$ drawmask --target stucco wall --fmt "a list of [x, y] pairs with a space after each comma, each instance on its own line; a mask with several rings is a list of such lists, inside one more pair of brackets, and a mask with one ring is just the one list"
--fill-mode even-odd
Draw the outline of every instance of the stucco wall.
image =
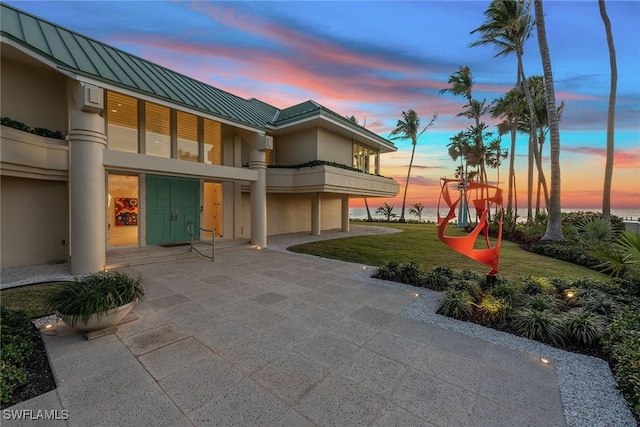
[[67, 108], [64, 76], [44, 68], [34, 66], [3, 57], [2, 62], [2, 69], [0, 107], [0, 114], [24, 123], [31, 128], [40, 127], [55, 131], [61, 131], [63, 135], [67, 133]]
[[314, 128], [285, 135], [281, 135], [277, 136], [274, 143], [275, 153], [275, 163], [279, 165], [291, 165], [304, 163], [318, 159], [317, 150], [317, 128]]
[[330, 132], [324, 129], [318, 129], [318, 160], [329, 161], [350, 166], [353, 164], [353, 144], [351, 140], [347, 138]]
[[68, 230], [68, 191], [66, 182], [30, 179], [0, 176], [1, 250], [1, 266], [19, 266], [45, 263], [56, 260], [65, 260], [69, 241]]
[[[267, 215], [268, 226], [267, 231], [268, 235], [298, 232], [311, 232], [311, 199], [309, 193], [306, 194], [268, 194], [267, 199], [268, 210]], [[323, 194], [321, 204], [321, 230], [340, 228], [341, 224], [341, 200], [339, 195]]]

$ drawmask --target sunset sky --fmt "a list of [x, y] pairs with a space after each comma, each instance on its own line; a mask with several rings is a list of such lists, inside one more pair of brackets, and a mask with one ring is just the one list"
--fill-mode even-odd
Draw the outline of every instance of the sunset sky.
[[[419, 139], [409, 189], [408, 204], [420, 201], [426, 206], [436, 206], [440, 177], [452, 177], [456, 165], [447, 154], [448, 139], [471, 124], [468, 120], [454, 118], [466, 101], [439, 92], [459, 66], [469, 66], [476, 82], [474, 96], [492, 101], [513, 87], [516, 80], [516, 57], [494, 58], [493, 48], [468, 48], [477, 37], [469, 32], [482, 24], [489, 1], [337, 2], [326, 1], [190, 2], [9, 1], [5, 3], [248, 99], [254, 96], [281, 109], [311, 99], [345, 116], [354, 115], [363, 125], [386, 138], [404, 109], [415, 109], [425, 125], [436, 111], [440, 115], [433, 128]], [[605, 32], [596, 0], [572, 1], [548, 1], [544, 2], [547, 35], [554, 74], [557, 102], [566, 101], [561, 127], [562, 207], [600, 208], [602, 198], [610, 69]], [[612, 201], [613, 208], [640, 208], [640, 1], [606, 1], [612, 24], [618, 64], [618, 81], [616, 122], [616, 153]], [[382, 156], [382, 174], [396, 179], [402, 187], [395, 206], [400, 207], [411, 149], [410, 141], [396, 141], [398, 152]], [[516, 156], [520, 208], [526, 205], [526, 137], [519, 138]], [[524, 66], [527, 76], [543, 74], [535, 31], [525, 48]], [[506, 161], [500, 171], [501, 186], [508, 169]], [[375, 207], [394, 200], [373, 200], [370, 204]], [[489, 170], [489, 180], [496, 181], [496, 170]], [[503, 137], [503, 147], [509, 147], [509, 136]], [[361, 206], [362, 200], [353, 200], [352, 206]], [[548, 143], [544, 154], [548, 165]]]

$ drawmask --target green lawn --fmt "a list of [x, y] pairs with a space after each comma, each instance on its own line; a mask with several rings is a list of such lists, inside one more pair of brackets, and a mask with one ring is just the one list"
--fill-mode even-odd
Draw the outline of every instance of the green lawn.
[[3, 290], [0, 293], [0, 304], [5, 307], [12, 310], [23, 310], [31, 318], [41, 317], [52, 313], [48, 306], [47, 297], [50, 292], [60, 286], [62, 282], [53, 282], [24, 286]]
[[[437, 236], [435, 224], [366, 223], [365, 225], [383, 226], [401, 229], [401, 233], [350, 237], [309, 243], [290, 247], [291, 251], [375, 266], [380, 266], [392, 260], [403, 262], [415, 260], [425, 271], [439, 266], [460, 269], [468, 268], [484, 275], [491, 269], [454, 251], [440, 242]], [[571, 279], [582, 278], [586, 276], [600, 280], [606, 280], [607, 276], [587, 268], [522, 250], [517, 244], [503, 240], [500, 261], [499, 275], [512, 280], [528, 276], [565, 277]], [[452, 226], [446, 231], [451, 234], [459, 232]]]

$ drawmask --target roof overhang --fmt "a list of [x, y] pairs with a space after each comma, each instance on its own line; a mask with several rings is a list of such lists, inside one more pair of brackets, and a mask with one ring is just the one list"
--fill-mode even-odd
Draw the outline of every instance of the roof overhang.
[[311, 114], [280, 124], [274, 125], [267, 125], [267, 130], [268, 134], [276, 136], [290, 133], [313, 127], [320, 127], [341, 135], [379, 150], [380, 153], [397, 152], [397, 147], [392, 143], [376, 134], [356, 125], [350, 125], [342, 123], [335, 116], [320, 109]]

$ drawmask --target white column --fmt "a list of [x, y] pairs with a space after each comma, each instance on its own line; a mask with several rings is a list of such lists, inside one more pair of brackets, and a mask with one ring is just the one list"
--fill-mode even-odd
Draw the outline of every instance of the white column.
[[[103, 162], [103, 153], [106, 146], [105, 125], [104, 120], [98, 113], [100, 109], [87, 107], [87, 103], [102, 96], [102, 90], [94, 86], [88, 87], [79, 83], [76, 88], [76, 108], [71, 114], [69, 138], [69, 178], [71, 273], [75, 275], [83, 275], [98, 272], [104, 268], [106, 244], [106, 180]], [[85, 92], [88, 90], [95, 91], [92, 93]]]
[[249, 168], [258, 172], [258, 180], [250, 183], [251, 197], [251, 243], [263, 249], [267, 247], [267, 214], [266, 191], [266, 152], [256, 149], [252, 149], [250, 153]]
[[311, 196], [311, 235], [321, 235], [321, 193], [313, 193]]
[[349, 217], [349, 196], [345, 194], [346, 195], [342, 195], [341, 216], [341, 231], [345, 232], [349, 232], [350, 228]]

